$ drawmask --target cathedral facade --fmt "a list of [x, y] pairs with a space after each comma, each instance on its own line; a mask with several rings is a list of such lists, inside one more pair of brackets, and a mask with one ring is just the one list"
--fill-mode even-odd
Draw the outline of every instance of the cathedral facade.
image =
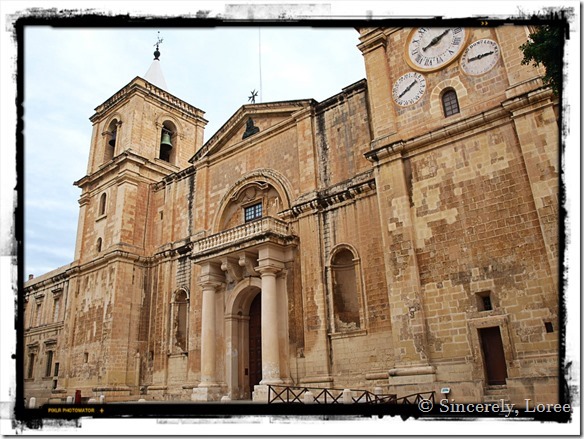
[[82, 189], [74, 262], [24, 283], [24, 394], [40, 403], [62, 400], [79, 392], [83, 399], [104, 397], [108, 401], [152, 401], [265, 400], [267, 385], [374, 390], [402, 395], [450, 388], [449, 398], [468, 403], [501, 399], [522, 405], [525, 399], [553, 404], [559, 400], [559, 163], [558, 100], [541, 81], [543, 70], [521, 64], [520, 45], [527, 41], [530, 30], [526, 25], [483, 28], [363, 28], [355, 32], [355, 41], [364, 56], [367, 77], [320, 103], [310, 99], [244, 105], [204, 144], [204, 112], [166, 91], [156, 58], [146, 78], [137, 77], [95, 109], [87, 175], [74, 183]]

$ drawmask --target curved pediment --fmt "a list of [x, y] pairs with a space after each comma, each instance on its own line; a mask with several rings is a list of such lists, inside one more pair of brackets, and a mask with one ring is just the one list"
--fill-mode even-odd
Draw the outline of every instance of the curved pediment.
[[238, 145], [242, 146], [256, 142], [266, 136], [274, 134], [280, 128], [295, 122], [295, 115], [313, 106], [317, 102], [313, 100], [298, 100], [294, 101], [288, 101], [256, 104], [244, 105], [217, 131], [189, 161], [195, 163], [205, 157], [209, 157]]

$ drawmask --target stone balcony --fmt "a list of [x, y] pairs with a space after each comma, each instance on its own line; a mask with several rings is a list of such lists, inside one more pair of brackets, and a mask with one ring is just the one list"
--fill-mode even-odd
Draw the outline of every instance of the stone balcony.
[[252, 250], [263, 243], [270, 242], [285, 246], [296, 243], [297, 237], [292, 234], [289, 224], [281, 220], [271, 217], [265, 217], [204, 238], [193, 243], [192, 254], [191, 258], [196, 262], [199, 262], [223, 256], [235, 252], [245, 250]]

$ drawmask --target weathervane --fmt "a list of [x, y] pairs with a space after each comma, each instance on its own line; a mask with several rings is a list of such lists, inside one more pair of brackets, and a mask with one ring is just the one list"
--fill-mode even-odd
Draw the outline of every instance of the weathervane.
[[257, 97], [258, 93], [255, 89], [251, 92], [251, 96], [248, 97], [248, 101], [249, 101], [253, 104], [255, 104], [255, 98]]
[[156, 49], [157, 50], [159, 50], [159, 43], [160, 45], [163, 41], [163, 38], [160, 37], [160, 31], [158, 31], [157, 40], [156, 45], [155, 43]]
[[157, 41], [154, 46], [156, 47], [156, 49], [154, 53], [155, 58], [153, 59], [158, 60], [160, 55], [159, 49], [159, 45], [163, 42], [163, 38], [160, 37], [160, 31], [158, 31]]

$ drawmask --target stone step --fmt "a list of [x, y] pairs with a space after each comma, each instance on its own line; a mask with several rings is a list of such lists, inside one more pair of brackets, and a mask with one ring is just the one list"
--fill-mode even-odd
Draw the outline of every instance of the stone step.
[[494, 403], [502, 400], [506, 403], [510, 401], [508, 390], [506, 386], [490, 386], [485, 388], [484, 395], [484, 402]]

